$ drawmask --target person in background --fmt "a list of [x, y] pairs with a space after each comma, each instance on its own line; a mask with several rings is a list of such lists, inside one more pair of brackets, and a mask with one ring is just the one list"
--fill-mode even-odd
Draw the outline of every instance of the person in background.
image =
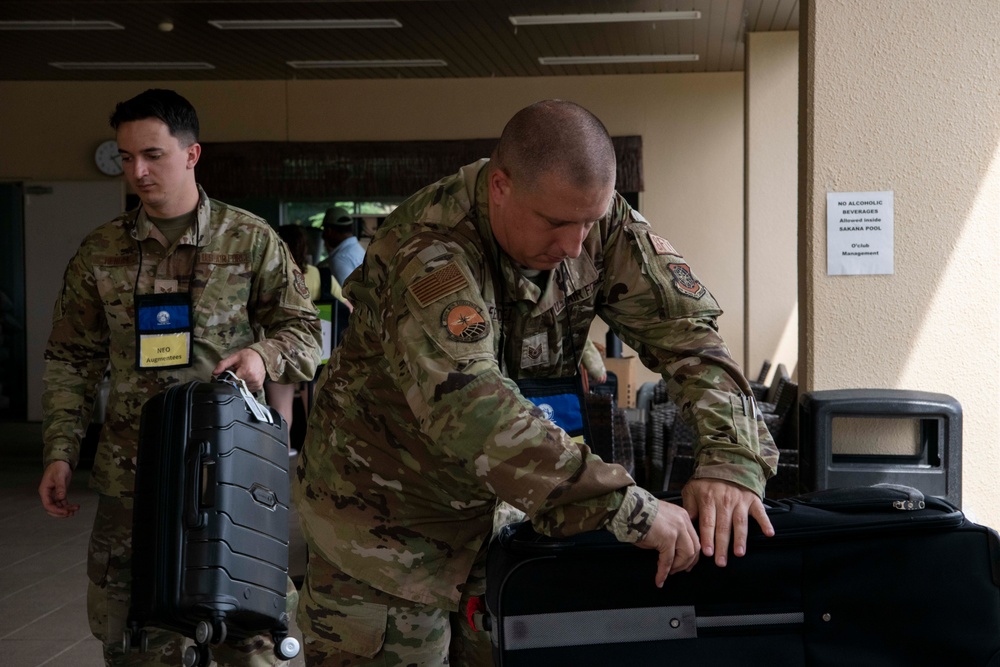
[[344, 285], [348, 277], [363, 261], [365, 250], [361, 246], [356, 235], [354, 219], [343, 207], [332, 207], [326, 211], [322, 224], [324, 244], [328, 253], [327, 266], [339, 284]]
[[[197, 112], [185, 98], [171, 90], [151, 89], [118, 104], [110, 118], [124, 166], [124, 177], [141, 204], [88, 234], [66, 269], [62, 289], [54, 307], [52, 330], [45, 353], [43, 405], [44, 470], [39, 488], [42, 505], [51, 517], [72, 517], [80, 508], [67, 497], [99, 379], [110, 361], [111, 373], [107, 412], [90, 478], [90, 486], [100, 494], [87, 559], [88, 586], [87, 603], [91, 631], [102, 643], [106, 665], [155, 665], [175, 667], [181, 663], [183, 636], [157, 628], [147, 627], [148, 651], [125, 651], [122, 640], [130, 601], [132, 512], [141, 410], [146, 400], [172, 386], [194, 380], [205, 381], [230, 370], [254, 392], [260, 391], [266, 379], [293, 383], [313, 377], [319, 361], [321, 327], [302, 275], [280, 238], [263, 219], [208, 197], [194, 177], [201, 153]], [[218, 665], [279, 665], [269, 635], [241, 639], [229, 639], [213, 649]], [[289, 590], [289, 604], [294, 606], [295, 588]]]
[[[370, 244], [362, 267], [344, 287], [355, 308], [349, 329], [322, 373], [292, 489], [310, 555], [297, 618], [309, 667], [408, 664], [492, 665], [489, 636], [471, 632], [461, 611], [484, 590], [485, 556], [499, 499], [525, 514], [540, 533], [560, 536], [604, 528], [619, 540], [659, 552], [653, 585], [662, 586], [668, 575], [693, 568], [701, 552], [721, 566], [746, 552], [749, 518], [773, 535], [762, 501], [766, 480], [776, 472], [778, 453], [757, 410], [749, 384], [718, 333], [719, 306], [681, 255], [615, 192], [616, 164], [613, 143], [599, 118], [572, 102], [545, 100], [521, 110], [508, 122], [492, 155], [416, 193], [391, 213]], [[599, 317], [667, 383], [668, 393], [698, 433], [693, 476], [683, 489], [683, 506], [662, 502], [636, 484], [621, 466], [605, 462], [547, 418], [530, 400], [529, 384], [573, 382], [594, 317]]]

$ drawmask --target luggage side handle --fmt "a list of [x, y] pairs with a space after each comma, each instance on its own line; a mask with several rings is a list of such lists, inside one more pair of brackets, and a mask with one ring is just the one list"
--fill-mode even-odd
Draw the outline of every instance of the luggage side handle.
[[202, 510], [207, 507], [214, 507], [215, 503], [216, 477], [216, 469], [215, 460], [207, 456], [209, 449], [209, 443], [203, 441], [198, 445], [197, 450], [188, 462], [189, 466], [186, 476], [186, 496], [185, 507], [186, 523], [189, 529], [200, 529], [206, 526], [206, 517]]
[[911, 511], [924, 509], [926, 505], [924, 494], [916, 488], [899, 484], [882, 483], [868, 486], [834, 488], [815, 491], [788, 500], [790, 502], [843, 512], [873, 512], [891, 510]]

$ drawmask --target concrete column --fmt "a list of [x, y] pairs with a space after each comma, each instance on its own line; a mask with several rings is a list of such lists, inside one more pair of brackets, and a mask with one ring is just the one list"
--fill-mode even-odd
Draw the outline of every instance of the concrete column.
[[746, 107], [746, 165], [745, 206], [746, 226], [746, 288], [745, 371], [752, 380], [757, 375], [764, 360], [772, 361], [771, 375], [780, 362], [793, 374], [798, 360], [797, 253], [798, 32], [781, 32], [753, 33], [748, 34], [745, 82]]
[[[802, 390], [866, 387], [936, 391], [954, 396], [963, 406], [963, 508], [979, 522], [1000, 527], [996, 478], [1000, 465], [1000, 116], [1000, 4], [992, 0], [880, 0], [806, 0], [802, 3], [800, 117], [800, 350], [799, 377]], [[895, 204], [894, 271], [891, 275], [833, 276], [827, 274], [826, 193], [893, 191]]]

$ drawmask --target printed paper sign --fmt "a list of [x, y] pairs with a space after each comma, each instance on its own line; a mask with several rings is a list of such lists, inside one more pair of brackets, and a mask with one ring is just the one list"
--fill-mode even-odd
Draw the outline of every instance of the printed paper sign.
[[827, 212], [828, 232], [827, 237], [828, 275], [853, 275], [894, 274], [894, 192], [882, 192], [827, 193]]

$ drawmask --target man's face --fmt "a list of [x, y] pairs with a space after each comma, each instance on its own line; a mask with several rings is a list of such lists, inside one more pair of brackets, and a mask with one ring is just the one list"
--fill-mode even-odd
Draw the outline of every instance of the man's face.
[[613, 192], [613, 183], [602, 188], [582, 189], [569, 185], [562, 177], [547, 173], [529, 188], [516, 184], [504, 171], [498, 169], [491, 172], [489, 186], [491, 207], [490, 218], [495, 237], [503, 249], [517, 264], [531, 269], [554, 270], [565, 258], [577, 258], [582, 250], [582, 244], [596, 221], [607, 212]]
[[[160, 217], [173, 217], [188, 212], [192, 189], [197, 193], [193, 170], [200, 154], [200, 145], [196, 143], [184, 147], [180, 139], [171, 135], [166, 124], [154, 117], [120, 124], [117, 130], [117, 141], [122, 160], [125, 178], [149, 212]], [[178, 207], [188, 209], [177, 211]]]
[[323, 228], [322, 238], [325, 244], [328, 249], [332, 248], [339, 244], [339, 236], [333, 226], [328, 225]]

